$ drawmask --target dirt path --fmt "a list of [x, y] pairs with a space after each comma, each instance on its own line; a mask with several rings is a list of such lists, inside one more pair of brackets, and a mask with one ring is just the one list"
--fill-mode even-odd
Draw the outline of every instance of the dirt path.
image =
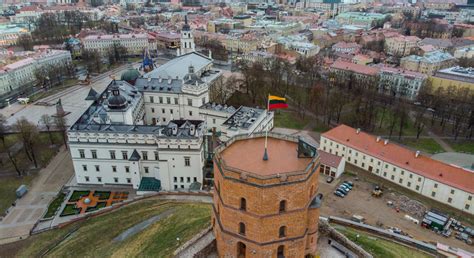
[[146, 220], [135, 225], [123, 232], [115, 238], [112, 240], [115, 242], [120, 242], [142, 231], [152, 224], [170, 216], [171, 215], [175, 212], [174, 208], [165, 211], [156, 216], [150, 218]]

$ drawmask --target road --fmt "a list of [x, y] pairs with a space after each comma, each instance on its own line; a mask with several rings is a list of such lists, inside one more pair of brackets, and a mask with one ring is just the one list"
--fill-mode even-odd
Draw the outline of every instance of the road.
[[[0, 113], [7, 117], [7, 123], [11, 125], [15, 123], [19, 118], [24, 117], [31, 122], [39, 126], [40, 117], [44, 114], [52, 115], [56, 114], [56, 109], [55, 105], [60, 98], [61, 100], [64, 111], [69, 114], [66, 117], [68, 125], [72, 125], [81, 116], [88, 106], [85, 99], [91, 88], [98, 92], [102, 92], [110, 82], [112, 75], [119, 79], [122, 73], [122, 72], [129, 68], [128, 64], [93, 78], [91, 85], [75, 85], [57, 93], [39, 100], [37, 102], [25, 105], [15, 103], [10, 106], [0, 110]], [[134, 69], [139, 67], [139, 63], [134, 63], [133, 65]]]

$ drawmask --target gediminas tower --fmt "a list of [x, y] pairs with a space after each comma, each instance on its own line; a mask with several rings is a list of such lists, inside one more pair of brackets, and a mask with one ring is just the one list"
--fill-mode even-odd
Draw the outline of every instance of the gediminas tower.
[[301, 139], [291, 136], [269, 133], [268, 140], [268, 160], [263, 159], [265, 139], [265, 134], [256, 134], [252, 136], [236, 136], [217, 149], [214, 158], [214, 170], [215, 184], [212, 222], [219, 257], [311, 257], [316, 254], [318, 229], [319, 212], [322, 196], [318, 193], [319, 158], [315, 147]]

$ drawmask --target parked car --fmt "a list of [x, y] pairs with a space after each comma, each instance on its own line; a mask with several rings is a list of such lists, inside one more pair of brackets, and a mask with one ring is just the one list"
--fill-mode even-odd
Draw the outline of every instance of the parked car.
[[339, 191], [345, 194], [346, 196], [349, 192], [350, 191], [344, 188], [339, 187], [336, 191]]
[[348, 184], [346, 183], [344, 183], [340, 185], [344, 186], [350, 190], [352, 190], [352, 186], [351, 186]]
[[334, 192], [334, 196], [335, 195], [339, 197], [344, 198], [345, 196], [346, 195], [341, 192], [337, 190]]
[[335, 177], [330, 176], [328, 178], [327, 176], [326, 182], [329, 183], [333, 182], [334, 178]]
[[349, 181], [345, 181], [343, 182], [351, 186], [352, 188], [354, 186], [353, 182]]
[[339, 188], [343, 188], [347, 190], [348, 191], [352, 190], [348, 187], [344, 185], [340, 185]]

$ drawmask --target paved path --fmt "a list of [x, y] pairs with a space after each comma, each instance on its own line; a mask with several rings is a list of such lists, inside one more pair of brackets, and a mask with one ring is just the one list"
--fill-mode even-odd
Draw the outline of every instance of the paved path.
[[67, 151], [62, 147], [59, 153], [55, 156], [47, 167], [40, 170], [39, 174], [34, 180], [27, 194], [22, 198], [17, 201], [16, 206], [12, 208], [6, 216], [0, 223], [0, 244], [15, 241], [29, 236], [30, 231], [38, 220], [43, 216], [49, 204], [54, 198], [62, 187], [70, 178], [73, 174], [73, 170], [72, 161]]
[[120, 242], [142, 231], [152, 224], [163, 219], [168, 217], [174, 213], [176, 209], [170, 209], [165, 211], [160, 214], [150, 218], [137, 224], [126, 230], [112, 240], [115, 242]]
[[215, 239], [215, 238], [214, 234], [212, 230], [210, 230], [191, 245], [186, 248], [175, 257], [180, 258], [184, 258], [193, 257], [199, 252], [203, 249], [211, 244]]

